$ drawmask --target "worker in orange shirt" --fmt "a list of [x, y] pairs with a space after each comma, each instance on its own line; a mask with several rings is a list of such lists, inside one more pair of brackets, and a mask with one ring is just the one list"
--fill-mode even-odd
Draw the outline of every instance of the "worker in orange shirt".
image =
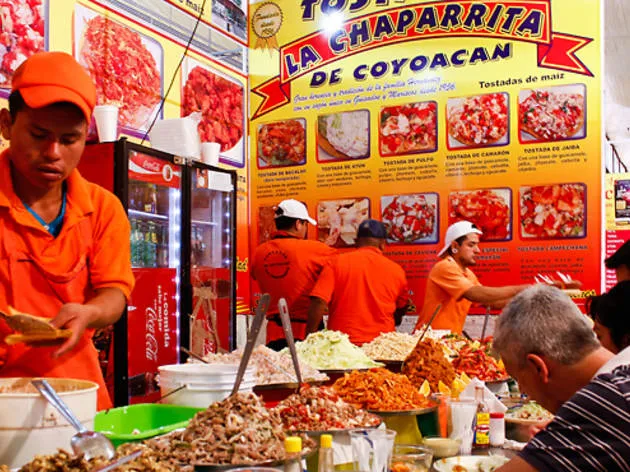
[[280, 202], [275, 211], [275, 223], [277, 231], [271, 235], [271, 239], [257, 248], [252, 261], [251, 275], [258, 282], [261, 292], [269, 293], [271, 297], [267, 328], [267, 346], [278, 351], [287, 346], [278, 312], [277, 306], [279, 298], [285, 298], [288, 306], [294, 338], [302, 341], [306, 335], [306, 324], [310, 300], [309, 295], [324, 265], [338, 251], [320, 242], [306, 239], [308, 224], [316, 225], [316, 221], [309, 216], [306, 206], [297, 200], [290, 199]]
[[479, 238], [482, 233], [475, 225], [467, 221], [459, 221], [448, 227], [445, 236], [445, 244], [438, 254], [441, 260], [435, 264], [429, 274], [422, 311], [417, 322], [416, 329], [429, 322], [437, 309], [437, 315], [430, 326], [435, 329], [446, 329], [458, 334], [462, 333], [466, 317], [473, 302], [498, 308], [502, 307], [514, 296], [530, 285], [521, 285], [498, 287], [488, 287], [481, 285], [478, 279], [470, 268], [476, 264], [475, 257], [482, 251], [479, 247]]
[[3, 137], [10, 141], [9, 148], [0, 155], [0, 309], [6, 312], [9, 306], [21, 312], [48, 318], [54, 327], [72, 330], [71, 337], [54, 346], [5, 345], [4, 338], [12, 332], [4, 322], [0, 322], [0, 377], [63, 377], [90, 380], [99, 384], [98, 409], [111, 407], [92, 338], [94, 330], [113, 324], [121, 316], [134, 284], [130, 261], [130, 226], [122, 205], [114, 195], [102, 188], [85, 180], [76, 169], [84, 149], [88, 128], [96, 98], [96, 89], [88, 74], [70, 55], [59, 52], [42, 52], [29, 57], [14, 73], [8, 109], [0, 110], [0, 125]]
[[381, 333], [395, 331], [395, 326], [400, 323], [409, 303], [409, 296], [406, 276], [402, 267], [382, 254], [386, 244], [386, 229], [380, 221], [369, 219], [360, 224], [357, 233], [357, 249], [340, 255], [329, 263], [323, 270], [315, 286], [311, 292], [311, 303], [307, 328], [307, 334], [317, 330], [327, 309], [329, 313], [327, 329], [345, 332], [353, 344], [360, 345], [371, 341]]

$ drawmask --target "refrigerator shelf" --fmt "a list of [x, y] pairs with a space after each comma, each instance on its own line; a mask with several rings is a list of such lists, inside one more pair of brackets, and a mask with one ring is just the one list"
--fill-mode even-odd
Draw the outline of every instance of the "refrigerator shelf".
[[162, 220], [168, 220], [168, 216], [154, 213], [140, 211], [138, 210], [128, 209], [128, 213], [130, 216], [146, 218]]
[[195, 220], [191, 220], [191, 223], [196, 225], [213, 226], [218, 226], [218, 223], [213, 221], [207, 221]]

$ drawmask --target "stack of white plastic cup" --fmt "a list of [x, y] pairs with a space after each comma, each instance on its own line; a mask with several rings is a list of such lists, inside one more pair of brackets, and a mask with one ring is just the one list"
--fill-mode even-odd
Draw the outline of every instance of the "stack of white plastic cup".
[[98, 133], [99, 142], [109, 142], [117, 140], [118, 130], [118, 106], [114, 105], [97, 105], [94, 109], [93, 113]]
[[212, 142], [205, 142], [201, 144], [201, 155], [202, 161], [206, 164], [213, 166], [217, 166], [219, 161], [219, 156], [221, 147], [220, 143]]

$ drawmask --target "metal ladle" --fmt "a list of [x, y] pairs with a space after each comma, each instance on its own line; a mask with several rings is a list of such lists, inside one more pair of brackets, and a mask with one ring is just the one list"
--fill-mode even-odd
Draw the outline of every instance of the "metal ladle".
[[45, 379], [35, 379], [30, 382], [40, 393], [78, 432], [71, 439], [71, 446], [75, 455], [82, 455], [87, 460], [100, 457], [110, 460], [115, 456], [115, 449], [111, 441], [101, 433], [87, 430], [57, 393]]

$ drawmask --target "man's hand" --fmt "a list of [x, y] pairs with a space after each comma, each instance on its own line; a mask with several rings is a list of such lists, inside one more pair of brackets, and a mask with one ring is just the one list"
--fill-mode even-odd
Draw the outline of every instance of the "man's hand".
[[96, 295], [90, 300], [84, 304], [71, 303], [63, 305], [56, 317], [50, 321], [55, 328], [61, 328], [70, 329], [72, 333], [71, 337], [54, 353], [54, 357], [58, 357], [65, 354], [75, 348], [87, 328], [99, 329], [114, 324], [120, 317], [125, 308], [126, 301], [123, 292], [117, 288], [103, 288], [95, 291]]
[[71, 335], [53, 355], [56, 358], [61, 356], [69, 352], [75, 348], [86, 330], [99, 316], [99, 310], [96, 306], [90, 305], [84, 305], [76, 303], [70, 303], [62, 306], [56, 317], [51, 320], [50, 324], [59, 329], [68, 329], [72, 331]]
[[537, 423], [529, 427], [528, 432], [530, 436], [530, 440], [532, 438], [541, 431], [544, 430], [551, 421], [552, 420], [547, 420], [549, 421], [545, 421], [538, 423]]

